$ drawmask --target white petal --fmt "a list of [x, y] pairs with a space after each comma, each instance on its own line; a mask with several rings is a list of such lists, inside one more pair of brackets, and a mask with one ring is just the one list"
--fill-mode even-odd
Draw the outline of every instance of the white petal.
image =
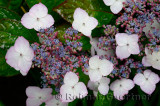
[[144, 76], [145, 78], [149, 78], [152, 72], [150, 71], [152, 70], [145, 70], [144, 72]]
[[94, 96], [97, 97], [98, 92], [97, 91], [93, 91]]
[[108, 94], [109, 88], [108, 84], [107, 83], [103, 83], [99, 85], [98, 89], [101, 94], [104, 95]]
[[22, 75], [24, 76], [27, 75], [27, 74], [31, 67], [32, 63], [32, 61], [26, 61], [22, 56], [19, 61], [18, 66]]
[[148, 61], [145, 55], [142, 60], [142, 64], [145, 66], [151, 66], [151, 65]]
[[145, 48], [145, 54], [147, 55], [151, 55], [152, 51], [150, 50], [146, 47]]
[[92, 69], [97, 69], [99, 66], [99, 64], [101, 60], [100, 61], [99, 56], [96, 55], [96, 56], [91, 57], [89, 60], [89, 67]]
[[116, 1], [118, 2], [116, 2], [112, 5], [110, 7], [111, 11], [115, 14], [117, 14], [122, 10], [123, 6], [122, 2]]
[[85, 25], [87, 25], [85, 26], [91, 30], [93, 30], [95, 27], [96, 29], [96, 27], [98, 24], [97, 18], [96, 20], [94, 17], [89, 17]]
[[116, 49], [116, 54], [118, 58], [123, 59], [127, 58], [131, 55], [130, 54], [128, 50], [128, 47], [126, 46], [117, 46]]
[[5, 57], [7, 64], [9, 64], [9, 65], [17, 70], [19, 70], [18, 64], [20, 56], [20, 54], [16, 51], [14, 47], [13, 46], [9, 48]]
[[91, 90], [98, 91], [98, 88], [99, 84], [98, 83], [100, 82], [93, 82], [89, 80], [88, 83], [87, 87]]
[[113, 92], [114, 91], [119, 88], [119, 86], [120, 80], [115, 80], [115, 81], [111, 83], [110, 88]]
[[77, 8], [74, 13], [73, 18], [74, 16], [74, 20], [82, 21], [83, 19], [87, 17], [88, 18], [89, 17], [87, 12], [84, 10], [80, 8]]
[[70, 86], [74, 86], [78, 81], [79, 79], [77, 75], [75, 73], [71, 72], [67, 72], [64, 77], [64, 83]]
[[41, 3], [37, 4], [36, 4], [32, 7], [31, 8], [29, 11], [29, 14], [36, 17], [40, 18], [44, 17], [48, 14], [48, 10], [46, 6]]
[[153, 63], [152, 66], [154, 68], [158, 70], [160, 70], [160, 62], [155, 62], [157, 63]]
[[87, 96], [88, 92], [86, 86], [85, 87], [84, 83], [81, 82], [77, 83], [74, 87], [74, 92], [78, 99], [79, 98], [85, 98], [83, 97]]
[[83, 27], [85, 28], [81, 28], [79, 31], [83, 34], [87, 36], [91, 36], [91, 30], [87, 28]]
[[128, 94], [128, 90], [126, 90], [122, 88], [118, 89], [117, 88], [114, 92], [114, 97], [119, 100], [123, 100], [124, 99], [123, 96], [127, 94]]
[[59, 100], [57, 100], [56, 96], [60, 96], [59, 95], [55, 95], [52, 97], [54, 98], [46, 102], [46, 106], [68, 106], [68, 103], [63, 103]]
[[137, 43], [139, 38], [137, 34], [133, 34], [128, 36], [128, 40], [127, 40], [129, 44], [136, 43]]
[[22, 25], [29, 29], [30, 29], [34, 28], [36, 21], [37, 21], [35, 17], [32, 17], [29, 13], [25, 13], [21, 19], [21, 21]]
[[121, 82], [123, 89], [128, 90], [130, 90], [135, 86], [133, 81], [132, 80], [123, 78], [122, 80], [121, 78]]
[[149, 71], [151, 70], [146, 70], [145, 72], [144, 70], [144, 75], [147, 79], [148, 77], [148, 81], [153, 84], [153, 85], [158, 83], [160, 80], [159, 76], [153, 72]]
[[39, 106], [43, 103], [39, 100], [41, 99], [32, 98], [28, 98], [26, 101], [26, 106]]
[[109, 75], [112, 71], [113, 69], [113, 63], [112, 63], [109, 61], [105, 59], [103, 60], [100, 61], [101, 66], [100, 64], [99, 69], [102, 75], [105, 76]]
[[102, 75], [99, 70], [89, 70], [89, 74], [90, 80], [94, 82], [100, 80], [102, 77]]
[[40, 94], [41, 90], [39, 87], [34, 86], [30, 86], [26, 88], [26, 95], [30, 98], [35, 98], [39, 97], [39, 92]]
[[30, 49], [29, 44], [29, 43], [24, 37], [20, 36], [20, 38], [19, 36], [15, 42], [14, 46], [16, 51], [22, 54], [22, 55], [27, 53], [28, 49], [29, 47]]
[[44, 29], [48, 28], [54, 24], [54, 20], [52, 16], [51, 15], [47, 15], [44, 17], [39, 19], [39, 21], [42, 23], [40, 25], [42, 26], [37, 26], [40, 28], [35, 27], [36, 31], [38, 29]]
[[118, 33], [115, 35], [116, 43], [120, 46], [125, 46], [128, 42], [127, 43], [128, 37], [129, 36], [125, 33]]
[[152, 94], [156, 87], [155, 85], [150, 83], [147, 81], [142, 85], [140, 87], [142, 90], [143, 91], [148, 94], [150, 94], [148, 95]]
[[104, 0], [102, 1], [106, 4], [105, 5], [109, 6], [113, 5], [116, 1], [117, 0]]
[[52, 89], [50, 88], [43, 88], [41, 91], [41, 96], [42, 94], [41, 98], [42, 96], [42, 102], [45, 102], [52, 99], [52, 95], [51, 92], [52, 94]]
[[60, 93], [62, 97], [60, 98], [62, 102], [71, 102], [75, 100], [76, 98], [74, 94], [74, 91], [72, 87], [65, 84], [63, 85], [62, 85], [60, 89]]
[[139, 54], [140, 52], [138, 43], [134, 43], [136, 44], [129, 44], [128, 49], [129, 53], [134, 54]]
[[100, 84], [109, 84], [110, 83], [110, 79], [106, 77], [102, 77], [100, 81], [99, 80]]
[[139, 73], [136, 75], [135, 76], [133, 80], [135, 84], [139, 85], [143, 85], [144, 84], [146, 79], [145, 78], [143, 74]]

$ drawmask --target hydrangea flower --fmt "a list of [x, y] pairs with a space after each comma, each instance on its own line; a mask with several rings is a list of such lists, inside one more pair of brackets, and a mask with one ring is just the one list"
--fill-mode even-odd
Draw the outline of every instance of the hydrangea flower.
[[111, 11], [115, 14], [117, 14], [122, 10], [123, 6], [123, 2], [127, 1], [125, 0], [103, 0], [105, 4], [105, 5], [110, 6]]
[[56, 96], [59, 97], [60, 95], [54, 95], [52, 99], [46, 102], [46, 106], [68, 106], [68, 103], [63, 103], [57, 98], [56, 97]]
[[26, 94], [28, 97], [27, 102], [26, 100], [26, 105], [29, 106], [39, 106], [44, 102], [46, 102], [50, 100], [51, 98], [52, 100], [52, 94], [51, 96], [52, 90], [51, 88], [44, 88], [42, 89], [38, 87], [33, 86], [29, 86], [26, 90]]
[[159, 76], [150, 70], [145, 70], [143, 74], [142, 73], [138, 73], [134, 78], [134, 83], [140, 86], [141, 89], [146, 93], [150, 95], [152, 94], [156, 87], [156, 85], [160, 80]]
[[78, 76], [74, 73], [72, 72], [67, 72], [65, 76], [64, 77], [64, 83], [61, 87], [60, 89], [60, 93], [62, 96], [61, 101], [64, 102], [71, 102], [75, 100], [77, 98], [81, 98], [85, 97], [88, 93], [87, 89], [84, 83], [82, 82], [78, 82], [79, 80]]
[[98, 25], [98, 21], [93, 17], [90, 17], [87, 12], [81, 9], [82, 8], [77, 8], [74, 13], [74, 17], [73, 15], [74, 20], [72, 24], [72, 27], [82, 33], [87, 36], [91, 36], [91, 31]]
[[142, 62], [143, 65], [149, 67], [147, 66], [151, 66], [156, 69], [160, 70], [160, 51], [156, 52], [158, 51], [155, 51], [151, 52], [146, 46], [145, 51], [146, 56], [143, 57]]
[[48, 14], [48, 10], [46, 6], [41, 3], [37, 4], [36, 4], [32, 7], [31, 8], [29, 11], [30, 12], [25, 13], [21, 19], [21, 23], [24, 24], [22, 25], [29, 29], [32, 29], [33, 28], [37, 31], [41, 30], [39, 29], [44, 29], [48, 28], [54, 24], [54, 20], [52, 16]]
[[128, 94], [129, 90], [131, 90], [134, 86], [134, 82], [132, 80], [123, 78], [119, 80], [118, 79], [116, 80], [112, 83], [111, 82], [110, 88], [114, 93], [114, 97], [119, 100], [123, 100], [123, 96], [127, 94]]
[[89, 61], [89, 70], [88, 68], [89, 72], [89, 76], [91, 81], [95, 82], [99, 80], [104, 76], [106, 76], [110, 74], [112, 72], [113, 68], [113, 63], [112, 63], [109, 61], [105, 59], [99, 59], [99, 56], [96, 55], [96, 56], [91, 57]]
[[125, 33], [119, 33], [115, 35], [115, 38], [118, 45], [116, 48], [116, 54], [118, 58], [123, 59], [127, 58], [132, 54], [139, 54], [140, 52], [138, 42], [138, 35], [135, 34], [129, 35]]
[[93, 82], [90, 80], [89, 81], [87, 87], [88, 85], [88, 88], [96, 92], [98, 92], [98, 91], [103, 95], [109, 94], [108, 93], [109, 89], [109, 85], [108, 84], [110, 83], [110, 79], [106, 77], [102, 77], [99, 81]]
[[7, 64], [8, 64], [12, 67], [17, 70], [20, 70], [20, 72], [23, 76], [27, 75], [28, 72], [31, 67], [32, 63], [32, 60], [34, 56], [34, 52], [32, 48], [30, 47], [29, 43], [25, 38], [21, 36], [20, 38], [19, 36], [15, 42], [14, 46], [10, 47], [5, 57]]

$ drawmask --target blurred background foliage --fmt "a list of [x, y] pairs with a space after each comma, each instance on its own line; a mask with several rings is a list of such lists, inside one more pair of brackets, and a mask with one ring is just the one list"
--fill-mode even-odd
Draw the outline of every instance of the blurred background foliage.
[[[102, 25], [115, 25], [115, 21], [118, 16], [111, 13], [110, 8], [103, 3], [103, 0], [0, 0], [0, 106], [25, 106], [26, 97], [25, 90], [27, 86], [40, 86], [40, 82], [41, 82], [40, 78], [41, 74], [40, 73], [40, 69], [31, 69], [26, 77], [24, 77], [17, 71], [12, 68], [6, 63], [5, 56], [7, 49], [13, 45], [18, 36], [23, 36], [31, 43], [40, 41], [36, 35], [36, 31], [32, 29], [31, 30], [24, 28], [20, 22], [21, 18], [25, 12], [28, 12], [31, 7], [36, 4], [40, 2], [47, 6], [49, 15], [50, 14], [55, 18], [55, 23], [54, 25], [59, 33], [59, 38], [63, 40], [63, 35], [68, 27], [71, 27], [73, 20], [73, 14], [75, 9], [79, 7], [87, 11], [89, 15], [95, 17], [99, 23], [97, 28], [92, 31], [92, 36], [95, 37], [103, 36]], [[125, 97], [126, 99], [122, 101], [117, 101], [119, 100], [114, 99], [112, 90], [108, 92], [110, 93], [106, 96], [104, 96], [99, 93], [96, 99], [93, 95], [93, 92], [89, 90], [89, 96], [81, 100], [76, 99], [75, 101], [69, 104], [69, 106], [92, 106], [90, 105], [99, 106], [122, 106], [120, 105], [129, 106], [149, 106], [154, 105], [160, 106], [160, 84], [157, 84], [157, 87], [155, 91], [152, 95], [147, 95], [143, 92], [141, 90], [137, 85], [130, 91], [129, 95]], [[84, 36], [81, 40], [85, 46], [84, 45], [83, 50], [89, 50], [91, 46], [88, 38]], [[89, 79], [88, 76], [84, 75], [79, 68], [80, 77], [81, 75], [80, 81], [83, 81], [86, 85]], [[133, 74], [134, 76], [134, 70], [132, 70]], [[160, 72], [157, 73], [160, 74]], [[159, 70], [154, 70], [157, 71]], [[114, 80], [116, 79], [111, 79]]]

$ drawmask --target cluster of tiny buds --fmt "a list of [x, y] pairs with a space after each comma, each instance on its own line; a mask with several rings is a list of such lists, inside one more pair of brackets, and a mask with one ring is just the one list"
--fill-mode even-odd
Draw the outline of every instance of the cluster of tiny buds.
[[[50, 32], [50, 28], [43, 30], [39, 33], [37, 34], [41, 40], [41, 44], [35, 43], [31, 45], [34, 51], [35, 55], [34, 60], [33, 58], [33, 63], [32, 67], [37, 67], [42, 69], [42, 86], [45, 87], [50, 87], [53, 85], [54, 85], [57, 92], [58, 92], [60, 87], [63, 83], [63, 78], [66, 73], [70, 71], [72, 71], [76, 72], [79, 67], [81, 67], [83, 71], [86, 71], [88, 67], [88, 62], [89, 60], [88, 55], [82, 52], [83, 53], [80, 52], [83, 44], [79, 41], [77, 40], [80, 40], [80, 36], [78, 35], [77, 31], [72, 28], [67, 29], [67, 30], [64, 36], [67, 40], [63, 43], [59, 40], [58, 36], [58, 32], [56, 32], [48, 33]], [[67, 39], [70, 37], [66, 37], [70, 35], [71, 37], [72, 35], [72, 39]], [[78, 52], [76, 51], [79, 51], [79, 54], [74, 54]], [[51, 26], [52, 32], [54, 27], [52, 27]], [[76, 40], [76, 41], [73, 40], [77, 39]]]

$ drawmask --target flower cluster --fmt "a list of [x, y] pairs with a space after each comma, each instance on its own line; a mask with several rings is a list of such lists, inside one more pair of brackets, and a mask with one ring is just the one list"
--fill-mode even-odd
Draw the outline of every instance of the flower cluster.
[[[77, 31], [72, 28], [67, 29], [65, 35], [64, 33], [65, 43], [62, 43], [58, 38], [58, 32], [52, 32], [54, 31], [54, 27], [50, 27], [50, 28], [42, 30], [39, 30], [42, 32], [38, 33], [38, 35], [41, 40], [41, 44], [36, 43], [32, 44], [32, 47], [34, 51], [35, 55], [34, 59], [33, 60], [33, 67], [35, 66], [41, 68], [43, 73], [45, 76], [42, 77], [43, 82], [48, 84], [43, 84], [44, 86], [42, 87], [46, 87], [53, 84], [56, 86], [56, 91], [60, 92], [59, 91], [58, 89], [63, 83], [63, 78], [66, 73], [67, 72], [72, 71], [76, 72], [77, 68], [78, 68], [83, 65], [85, 65], [81, 68], [84, 70], [88, 67], [87, 62], [88, 58], [82, 54], [84, 54], [85, 53], [80, 53], [82, 49], [82, 45], [84, 45], [79, 41], [81, 37], [81, 35], [79, 35]], [[79, 54], [76, 53], [79, 52]]]
[[[149, 25], [149, 26], [153, 24], [155, 20], [156, 21], [160, 21], [158, 20], [159, 18], [159, 12], [158, 7], [160, 2], [158, 1], [152, 0], [154, 1], [150, 0], [151, 2], [148, 3], [147, 0], [128, 0], [124, 3], [125, 7], [124, 10], [125, 12], [118, 18], [116, 23], [117, 25], [121, 25], [121, 27], [125, 27], [125, 32], [129, 34], [140, 34], [145, 30], [143, 30], [147, 25], [148, 23]], [[146, 29], [149, 30], [151, 29]]]
[[[41, 68], [41, 75], [43, 89], [36, 87], [29, 87], [25, 90], [28, 97], [27, 101], [27, 105], [39, 105], [45, 102], [47, 106], [56, 105], [58, 104], [67, 105], [66, 102], [71, 102], [78, 98], [81, 99], [86, 96], [88, 93], [85, 83], [78, 80], [82, 77], [77, 70], [80, 69], [89, 77], [87, 87], [94, 92], [96, 97], [99, 91], [102, 95], [107, 95], [109, 90], [112, 90], [116, 99], [123, 100], [125, 95], [137, 84], [147, 94], [151, 95], [156, 88], [156, 84], [160, 81], [160, 77], [154, 72], [154, 69], [160, 70], [160, 45], [159, 47], [160, 39], [160, 1], [154, 0], [103, 0], [106, 5], [110, 7], [111, 11], [115, 14], [122, 15], [117, 19], [116, 24], [121, 26], [103, 25], [104, 33], [105, 34], [100, 37], [91, 38], [92, 31], [98, 24], [98, 20], [88, 15], [86, 11], [80, 8], [76, 9], [73, 15], [74, 20], [71, 27], [67, 29], [63, 35], [55, 31], [55, 27], [52, 26], [54, 22], [53, 18], [48, 15], [48, 10], [43, 4], [39, 3], [32, 7], [29, 12], [24, 15], [21, 22], [25, 27], [29, 29], [33, 28], [39, 32], [37, 34], [41, 43], [34, 42], [30, 48], [28, 41], [21, 37], [17, 39], [14, 46], [9, 49], [6, 55], [6, 60], [9, 65], [22, 73], [22, 75], [26, 75], [28, 72], [31, 66]], [[91, 52], [83, 50], [83, 41], [82, 36], [86, 36], [90, 38]], [[51, 95], [52, 90], [50, 87], [54, 84], [55, 90], [63, 97], [59, 100], [55, 100], [54, 96]], [[131, 80], [130, 74], [136, 75]], [[113, 78], [119, 78], [114, 81], [109, 81]], [[66, 99], [66, 95], [70, 95], [70, 99]], [[123, 8], [125, 10], [118, 14]], [[147, 68], [152, 67], [150, 70]], [[37, 25], [31, 25], [35, 23]], [[45, 21], [49, 19], [49, 21]]]

